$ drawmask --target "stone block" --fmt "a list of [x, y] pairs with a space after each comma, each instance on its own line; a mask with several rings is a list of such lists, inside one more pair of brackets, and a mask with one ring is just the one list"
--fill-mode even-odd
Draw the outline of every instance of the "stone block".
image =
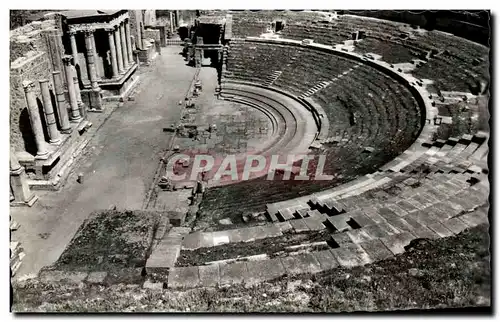
[[363, 213], [373, 221], [378, 224], [379, 223], [384, 222], [384, 218], [381, 216], [380, 216], [375, 207], [370, 207], [362, 209]]
[[88, 276], [86, 281], [89, 283], [95, 284], [99, 284], [103, 283], [108, 273], [106, 272], [90, 272]]
[[143, 285], [143, 288], [154, 290], [163, 290], [164, 286], [164, 283], [162, 282], [151, 282], [150, 280], [146, 280]]
[[45, 283], [58, 282], [63, 282], [73, 284], [79, 284], [88, 276], [88, 272], [70, 271], [48, 270], [42, 271], [39, 275], [40, 280]]
[[425, 226], [422, 226], [412, 231], [413, 235], [418, 238], [435, 239], [439, 238], [439, 235]]
[[413, 239], [416, 239], [415, 235], [409, 232], [401, 232], [403, 233], [393, 235], [383, 238], [381, 238], [381, 240], [388, 249], [395, 255], [402, 253], [405, 251], [404, 247], [408, 245]]
[[381, 207], [377, 209], [377, 212], [384, 218], [386, 218], [386, 216], [396, 216], [396, 214], [390, 209], [386, 207]]
[[373, 239], [365, 230], [361, 229], [357, 229], [353, 230], [346, 232], [354, 243], [361, 243]]
[[288, 221], [284, 222], [276, 223], [275, 226], [277, 226], [280, 230], [283, 233], [292, 230], [293, 228], [290, 223], [291, 222]]
[[367, 253], [371, 260], [371, 262], [374, 262], [387, 259], [393, 257], [393, 253], [378, 239], [373, 239], [375, 240], [365, 241], [367, 242], [360, 243], [360, 245], [365, 251]]
[[219, 265], [217, 264], [211, 264], [213, 265], [208, 265], [198, 266], [199, 271], [199, 275], [200, 285], [204, 287], [214, 287], [218, 285], [220, 277], [219, 276]]
[[395, 204], [404, 210], [410, 213], [411, 212], [418, 210], [418, 208], [414, 206], [414, 205], [409, 202], [405, 200], [402, 200], [398, 202]]
[[333, 255], [337, 260], [341, 266], [346, 267], [352, 267], [364, 265], [370, 261], [368, 254], [357, 244], [351, 244], [344, 247], [333, 249], [331, 251]]
[[307, 273], [316, 273], [321, 271], [321, 267], [319, 263], [314, 256], [309, 253], [294, 255], [286, 257], [280, 259], [285, 269], [287, 274], [292, 275]]
[[330, 250], [324, 250], [322, 251], [312, 252], [311, 254], [313, 255], [320, 264], [321, 270], [324, 271], [332, 269], [339, 266], [340, 265], [337, 260], [333, 255]]
[[463, 197], [453, 196], [448, 199], [452, 204], [459, 205], [465, 210], [470, 210], [474, 208], [479, 205], [474, 201], [474, 198], [467, 197]]
[[169, 272], [168, 277], [168, 288], [193, 288], [199, 286], [200, 282], [199, 275], [199, 266], [192, 266], [190, 267], [172, 267]]
[[342, 232], [344, 233], [340, 233], [332, 234], [331, 236], [334, 241], [341, 247], [345, 245], [353, 243], [353, 241], [347, 232]]
[[296, 220], [291, 220], [289, 221], [295, 232], [298, 233], [310, 230], [304, 221], [304, 219], [294, 219]]
[[231, 264], [221, 263], [219, 264], [220, 280], [220, 285], [230, 285], [243, 283], [248, 277], [248, 273], [246, 265], [246, 262], [236, 262]]
[[362, 228], [360, 228], [364, 231], [373, 239], [386, 237], [395, 234], [391, 231], [393, 230], [388, 230], [378, 224], [376, 225], [367, 226]]
[[257, 284], [264, 281], [268, 281], [282, 276], [286, 273], [285, 268], [282, 263], [280, 258], [273, 258], [271, 259], [255, 261], [250, 261], [246, 262], [248, 273], [248, 278], [244, 284], [251, 285]]
[[215, 246], [226, 244], [230, 243], [229, 232], [230, 231], [214, 231], [216, 232], [212, 232], [213, 244]]
[[488, 216], [483, 212], [479, 211], [475, 211], [473, 212], [464, 214], [459, 217], [461, 221], [465, 223], [468, 227], [474, 227], [478, 225], [486, 223], [487, 224], [489, 223]]
[[438, 221], [440, 220], [431, 213], [424, 209], [425, 210], [420, 210], [409, 214], [404, 218], [410, 218], [425, 226], [430, 225], [436, 222], [440, 222]]
[[200, 248], [201, 241], [201, 237], [202, 233], [200, 232], [197, 232], [186, 235], [182, 241], [182, 249], [190, 250], [194, 250], [195, 249]]
[[303, 220], [307, 227], [312, 231], [320, 231], [326, 229], [325, 225], [321, 222], [323, 222], [323, 218], [319, 217], [310, 217], [303, 219]]
[[428, 228], [434, 232], [440, 237], [448, 237], [453, 235], [453, 232], [452, 232], [441, 223], [439, 222], [427, 226], [429, 227]]
[[376, 222], [367, 216], [361, 211], [359, 210], [354, 210], [356, 211], [349, 212], [349, 214], [351, 217], [359, 226], [364, 227], [374, 225], [376, 225]]
[[336, 231], [342, 232], [351, 229], [351, 226], [348, 225], [347, 222], [351, 218], [346, 215], [336, 215], [328, 218], [327, 221], [334, 227]]
[[181, 246], [179, 245], [165, 245], [159, 244], [153, 251], [146, 263], [146, 270], [153, 272], [157, 268], [167, 268], [175, 266], [175, 262], [176, 262], [179, 255]]
[[385, 206], [392, 211], [397, 215], [400, 217], [402, 217], [408, 214], [408, 211], [407, 211], [403, 209], [399, 206], [396, 204], [389, 204]]
[[276, 237], [281, 236], [282, 234], [281, 230], [276, 226], [274, 225], [268, 225], [264, 226], [261, 226], [263, 233], [266, 237], [263, 238]]
[[457, 217], [447, 220], [442, 222], [443, 225], [455, 234], [458, 234], [468, 228], [468, 227], [462, 220]]

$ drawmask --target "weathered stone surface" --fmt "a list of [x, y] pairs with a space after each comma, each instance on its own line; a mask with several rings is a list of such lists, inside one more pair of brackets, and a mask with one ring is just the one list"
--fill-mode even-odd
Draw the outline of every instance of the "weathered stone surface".
[[393, 256], [393, 254], [379, 239], [375, 239], [366, 242], [360, 243], [360, 245], [366, 252], [372, 261], [373, 262], [383, 260], [389, 258]]
[[453, 235], [453, 233], [440, 222], [438, 222], [428, 226], [428, 228], [437, 234], [438, 236], [443, 237], [448, 237]]
[[103, 282], [106, 277], [108, 273], [106, 272], [90, 272], [87, 278], [87, 282], [89, 283], [96, 284], [104, 283]]
[[283, 233], [292, 230], [293, 228], [290, 223], [291, 222], [288, 221], [284, 222], [276, 223], [275, 226], [277, 226], [280, 230]]
[[199, 275], [199, 270], [198, 266], [192, 266], [190, 267], [174, 267], [170, 269], [168, 277], [168, 284], [167, 284], [169, 288], [193, 288], [198, 286], [200, 282]]
[[384, 221], [383, 217], [379, 215], [375, 207], [370, 207], [362, 209], [362, 210], [366, 216], [370, 218], [373, 221], [378, 224]]
[[342, 247], [344, 245], [348, 244], [353, 243], [353, 241], [349, 235], [348, 236], [347, 232], [342, 232], [344, 233], [336, 233], [331, 235], [332, 239], [340, 246]]
[[311, 254], [307, 253], [305, 254], [301, 254], [289, 256], [287, 257], [281, 258], [282, 263], [285, 268], [287, 274], [292, 275], [300, 274], [305, 273], [316, 273], [322, 270], [319, 262]]
[[261, 226], [263, 231], [263, 233], [266, 237], [263, 238], [276, 237], [281, 236], [282, 234], [281, 230], [276, 226], [274, 225], [267, 225], [265, 226]]
[[435, 239], [439, 238], [439, 235], [425, 226], [422, 226], [412, 231], [413, 235], [415, 235], [415, 237], [420, 238]]
[[348, 213], [350, 215], [351, 219], [355, 221], [359, 226], [363, 227], [367, 226], [374, 225], [377, 223], [363, 213], [361, 210], [356, 210]]
[[485, 223], [489, 223], [487, 215], [483, 212], [477, 211], [473, 211], [475, 212], [467, 213], [459, 217], [467, 226], [472, 227]]
[[321, 270], [324, 271], [332, 269], [339, 266], [340, 265], [337, 260], [333, 255], [330, 250], [322, 250], [324, 251], [313, 252], [311, 253], [316, 259], [320, 264]]
[[181, 246], [179, 245], [164, 244], [160, 243], [153, 251], [146, 263], [146, 269], [165, 268], [171, 267], [175, 266], [175, 262], [176, 262], [180, 252]]
[[384, 227], [378, 224], [361, 228], [363, 230], [371, 237], [374, 239], [375, 238], [381, 238], [389, 236], [395, 234], [391, 231], [393, 230], [388, 230]]
[[226, 244], [230, 243], [230, 239], [229, 234], [230, 236], [230, 231], [214, 231], [216, 232], [212, 232], [213, 244], [215, 246]]
[[359, 243], [371, 240], [372, 239], [373, 239], [365, 230], [361, 229], [357, 229], [353, 230], [346, 232], [354, 243]]
[[468, 227], [462, 220], [457, 217], [447, 220], [442, 222], [443, 225], [455, 234], [458, 234], [468, 228]]
[[246, 262], [247, 267], [248, 271], [248, 277], [245, 283], [249, 285], [253, 285], [265, 281], [271, 280], [278, 277], [282, 276], [286, 273], [285, 268], [282, 263], [280, 258], [274, 258], [270, 259], [257, 261], [250, 261]]
[[304, 219], [298, 219], [294, 220], [291, 220], [289, 221], [295, 232], [298, 233], [310, 230], [304, 221]]
[[347, 215], [343, 214], [342, 215], [338, 215], [332, 216], [327, 219], [330, 223], [337, 231], [342, 232], [351, 229], [351, 227], [347, 223], [350, 219], [351, 218]]
[[439, 221], [440, 220], [431, 213], [425, 210], [420, 210], [409, 214], [404, 218], [410, 218], [425, 226], [432, 224]]
[[337, 260], [341, 266], [346, 267], [352, 267], [359, 266], [364, 264], [364, 262], [358, 255], [358, 253], [356, 249], [350, 248], [346, 245], [345, 247], [335, 248], [337, 249], [332, 249], [331, 251], [333, 255]]
[[163, 290], [164, 287], [164, 283], [162, 282], [156, 282], [156, 283], [149, 281], [151, 280], [146, 280], [143, 285], [143, 288], [154, 290]]
[[211, 264], [213, 265], [208, 265], [198, 266], [199, 271], [199, 275], [200, 285], [204, 287], [214, 287], [218, 285], [219, 283], [220, 276], [219, 275], [219, 265], [217, 264]]
[[415, 235], [409, 232], [404, 232], [402, 233], [386, 237], [381, 239], [381, 240], [384, 244], [394, 255], [402, 253], [405, 251], [404, 247], [408, 245], [411, 241], [411, 240], [416, 239]]
[[244, 282], [248, 277], [248, 273], [246, 265], [246, 262], [236, 262], [231, 264], [219, 263], [220, 281], [220, 285], [226, 285], [239, 284]]
[[396, 204], [387, 204], [386, 207], [392, 211], [397, 215], [401, 217], [402, 217], [408, 214], [408, 211], [407, 211], [403, 209], [399, 206]]
[[327, 228], [323, 225], [323, 218], [319, 217], [311, 217], [303, 219], [304, 222], [309, 229], [309, 230], [316, 231], [320, 231]]
[[84, 280], [88, 276], [88, 272], [70, 271], [47, 270], [43, 271], [39, 274], [40, 281], [48, 283], [53, 282], [63, 282], [75, 284], [78, 284]]
[[418, 210], [418, 208], [414, 206], [414, 205], [409, 202], [405, 200], [403, 200], [396, 203], [396, 205], [397, 205], [404, 210], [410, 213], [411, 212]]

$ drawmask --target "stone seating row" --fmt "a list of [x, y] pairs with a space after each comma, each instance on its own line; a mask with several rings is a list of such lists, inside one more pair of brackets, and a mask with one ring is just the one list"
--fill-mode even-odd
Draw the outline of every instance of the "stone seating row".
[[209, 265], [185, 267], [175, 267], [170, 269], [166, 287], [172, 288], [216, 287], [237, 284], [254, 285], [286, 275], [290, 276], [308, 273], [312, 274], [341, 267], [349, 268], [364, 265], [391, 258], [405, 252], [405, 246], [409, 245], [412, 240], [419, 238], [435, 239], [451, 236], [459, 233], [468, 228], [483, 224], [488, 223], [487, 213], [483, 208], [454, 217], [449, 217], [443, 212], [434, 212], [441, 214], [443, 221], [437, 221], [429, 217], [413, 216], [417, 219], [393, 217], [389, 223], [376, 223], [366, 215], [365, 219], [370, 223], [363, 228], [351, 230], [332, 235], [332, 245], [337, 247], [332, 249], [292, 255], [284, 257], [278, 257], [229, 263], [217, 263]]

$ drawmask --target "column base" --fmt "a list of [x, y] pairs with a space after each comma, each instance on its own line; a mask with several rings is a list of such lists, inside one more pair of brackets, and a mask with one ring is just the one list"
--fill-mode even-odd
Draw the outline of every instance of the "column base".
[[73, 130], [72, 128], [67, 128], [69, 129], [61, 129], [61, 130], [60, 132], [64, 134], [71, 134]]
[[81, 117], [70, 119], [70, 123], [77, 123], [82, 122], [80, 121], [84, 118], [80, 116]]
[[58, 146], [62, 143], [62, 139], [60, 138], [56, 140], [49, 140], [49, 142], [51, 145], [55, 145]]
[[21, 207], [25, 206], [32, 207], [33, 205], [39, 198], [36, 194], [34, 194], [26, 201], [17, 201], [15, 200], [10, 202], [10, 206], [13, 207]]

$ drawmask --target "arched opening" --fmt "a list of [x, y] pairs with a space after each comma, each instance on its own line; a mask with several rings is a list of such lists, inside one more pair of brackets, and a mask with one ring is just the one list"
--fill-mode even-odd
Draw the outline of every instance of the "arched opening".
[[36, 143], [34, 137], [27, 108], [24, 108], [21, 112], [19, 119], [19, 129], [23, 138], [24, 146], [25, 151], [33, 155], [36, 155], [37, 151]]

